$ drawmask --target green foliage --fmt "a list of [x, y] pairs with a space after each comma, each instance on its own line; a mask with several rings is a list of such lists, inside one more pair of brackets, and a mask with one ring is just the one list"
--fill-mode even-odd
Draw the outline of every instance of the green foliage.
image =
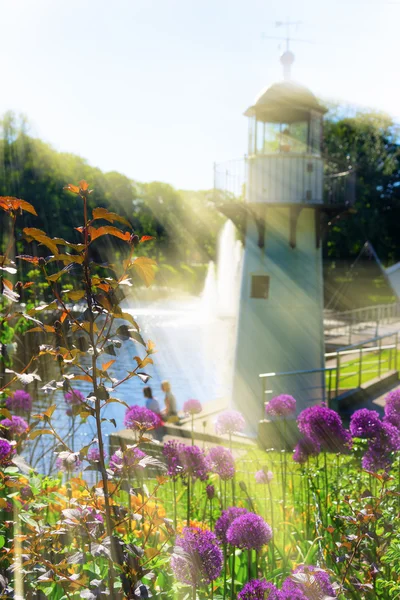
[[324, 129], [324, 152], [328, 159], [328, 174], [347, 170], [350, 165], [356, 174], [356, 215], [341, 220], [330, 231], [325, 251], [326, 256], [332, 259], [356, 257], [367, 240], [371, 242], [383, 263], [391, 263], [400, 260], [400, 252], [398, 241], [397, 223], [400, 217], [399, 166], [400, 151], [398, 126], [385, 113], [358, 113], [352, 118], [334, 114], [326, 119]]
[[[141, 184], [115, 171], [106, 173], [89, 165], [87, 161], [76, 155], [57, 152], [44, 142], [29, 135], [26, 119], [17, 119], [12, 113], [7, 113], [2, 120], [2, 138], [0, 142], [0, 154], [3, 158], [3, 167], [0, 171], [0, 194], [8, 194], [25, 199], [36, 207], [37, 216], [24, 213], [17, 226], [20, 232], [23, 227], [34, 227], [51, 233], [53, 237], [67, 238], [79, 220], [81, 207], [75, 196], [71, 197], [63, 187], [65, 181], [73, 181], [83, 178], [90, 181], [96, 192], [96, 205], [118, 213], [129, 220], [138, 236], [147, 235], [155, 237], [140, 251], [145, 255], [154, 256], [160, 264], [168, 264], [177, 269], [172, 285], [188, 288], [188, 279], [181, 267], [182, 263], [191, 265], [206, 264], [215, 257], [216, 237], [224, 219], [210, 203], [211, 193], [178, 191], [168, 184], [157, 182]], [[123, 246], [118, 239], [103, 239], [91, 249], [93, 258], [100, 263], [112, 257], [117, 261], [122, 259]], [[159, 270], [158, 285], [170, 287], [172, 281]], [[20, 267], [19, 276], [23, 281], [29, 280], [28, 267]], [[199, 284], [197, 278], [193, 276], [190, 291], [198, 292]], [[75, 231], [70, 242], [80, 242], [80, 234]], [[95, 205], [93, 199], [88, 197], [88, 209], [93, 209]], [[42, 246], [38, 246], [36, 251], [39, 256], [44, 255]], [[18, 241], [17, 253], [23, 252]], [[4, 245], [6, 237], [1, 240]], [[46, 292], [44, 285], [42, 291]]]

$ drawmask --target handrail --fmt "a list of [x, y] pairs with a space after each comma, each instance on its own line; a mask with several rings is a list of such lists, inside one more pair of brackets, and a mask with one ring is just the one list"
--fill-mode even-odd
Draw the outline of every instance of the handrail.
[[[399, 371], [398, 351], [399, 341], [399, 332], [392, 333], [373, 337], [361, 343], [343, 347], [334, 352], [325, 353], [325, 359], [336, 360], [336, 364], [322, 368], [292, 371], [270, 372], [259, 374], [263, 390], [262, 395], [264, 404], [265, 394], [280, 393], [275, 389], [266, 390], [266, 383], [267, 379], [270, 387], [274, 387], [273, 378], [287, 377], [291, 378], [317, 374], [321, 374], [321, 384], [316, 386], [311, 379], [307, 388], [301, 380], [295, 385], [300, 392], [304, 392], [308, 395], [313, 394], [318, 390], [317, 397], [312, 397], [314, 401], [326, 400], [328, 404], [345, 392], [361, 388], [363, 383], [376, 377], [381, 380], [383, 376]], [[363, 360], [364, 354], [376, 352], [376, 359]], [[355, 359], [350, 359], [347, 363], [341, 361], [343, 356], [355, 355]], [[394, 343], [381, 344], [386, 338], [395, 338]]]

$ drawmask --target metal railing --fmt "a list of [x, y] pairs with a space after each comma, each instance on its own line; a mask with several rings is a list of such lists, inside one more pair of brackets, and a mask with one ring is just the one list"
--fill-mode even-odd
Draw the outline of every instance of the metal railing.
[[400, 320], [400, 302], [389, 304], [383, 304], [371, 306], [345, 311], [337, 312], [326, 310], [324, 314], [324, 328], [326, 337], [331, 338], [343, 336], [347, 338], [347, 343], [351, 344], [354, 336], [368, 331], [378, 338], [380, 327]]
[[[309, 155], [285, 155], [285, 172], [282, 171], [281, 155], [271, 155], [271, 161], [257, 167], [255, 173], [261, 169], [262, 173], [258, 174], [263, 178], [266, 196], [274, 196], [282, 198], [286, 195], [282, 191], [286, 193], [291, 190], [287, 201], [292, 202], [292, 194], [297, 190], [300, 196], [295, 202], [321, 201], [326, 204], [340, 204], [353, 205], [355, 198], [355, 171], [347, 170], [331, 174], [329, 167], [324, 174], [316, 169], [315, 156]], [[244, 157], [227, 161], [222, 163], [214, 163], [214, 194], [240, 202], [246, 200], [246, 187], [249, 182], [249, 165], [252, 158], [245, 155]], [[319, 189], [319, 181], [323, 176], [323, 198], [313, 198], [316, 189]], [[300, 171], [298, 162], [300, 158], [303, 165]], [[307, 198], [307, 192], [311, 194], [311, 198]]]
[[[274, 373], [265, 373], [258, 375], [262, 381], [262, 407], [268, 399], [285, 388], [298, 390], [309, 404], [322, 401], [327, 401], [328, 405], [348, 392], [358, 389], [372, 380], [380, 380], [389, 375], [399, 371], [399, 331], [391, 334], [375, 337], [358, 344], [343, 347], [334, 352], [326, 353], [325, 358], [326, 364], [325, 368]], [[320, 384], [315, 385], [319, 378]]]

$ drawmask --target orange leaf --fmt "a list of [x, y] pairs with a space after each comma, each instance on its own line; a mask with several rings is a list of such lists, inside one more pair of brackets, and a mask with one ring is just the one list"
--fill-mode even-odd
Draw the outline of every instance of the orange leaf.
[[24, 228], [23, 231], [24, 235], [27, 237], [28, 241], [34, 240], [48, 247], [54, 254], [58, 254], [58, 248], [55, 242], [46, 236], [45, 232], [39, 229], [35, 228]]
[[20, 200], [20, 207], [21, 209], [34, 215], [37, 216], [37, 213], [34, 207], [29, 203], [23, 200]]
[[107, 363], [103, 363], [102, 365], [102, 369], [103, 371], [107, 371], [109, 367], [113, 366], [112, 365], [115, 361], [115, 359], [111, 359], [113, 360], [109, 360]]
[[92, 378], [90, 376], [86, 375], [75, 375], [74, 378], [74, 380], [80, 380], [87, 381], [91, 383], [93, 382]]
[[79, 195], [79, 187], [75, 185], [71, 184], [67, 184], [69, 185], [64, 186], [64, 190], [66, 190], [78, 195]]
[[23, 200], [14, 197], [6, 196], [2, 196], [0, 199], [0, 207], [7, 212], [12, 211], [20, 210], [24, 210], [36, 216], [38, 216], [33, 206], [29, 203]]
[[104, 226], [99, 228], [89, 227], [89, 232], [91, 237], [91, 241], [93, 241], [99, 237], [107, 234], [112, 235], [116, 237], [125, 241], [130, 241], [130, 232], [123, 232], [115, 227], [111, 226]]
[[154, 239], [156, 238], [153, 236], [145, 235], [144, 237], [143, 235], [139, 241], [141, 243]]
[[128, 220], [121, 216], [115, 213], [111, 212], [104, 208], [101, 207], [93, 209], [93, 220], [99, 219], [103, 219], [113, 223], [115, 221], [119, 222], [124, 224], [130, 228], [132, 227]]
[[61, 316], [60, 318], [60, 322], [63, 323], [68, 315], [69, 314], [65, 311], [64, 311]]
[[101, 283], [97, 284], [97, 287], [101, 289], [106, 292], [108, 292], [111, 288], [112, 287], [108, 284], [104, 283]]
[[30, 263], [37, 265], [39, 263], [39, 259], [40, 258], [27, 255], [20, 255], [15, 257], [18, 259], [23, 260]]
[[89, 185], [88, 184], [85, 180], [81, 180], [79, 183], [79, 188], [83, 191], [84, 191], [88, 190]]
[[35, 327], [28, 330], [27, 329], [27, 333], [32, 332], [43, 332], [43, 330], [49, 333], [53, 333], [55, 332], [55, 328], [52, 326], [46, 325], [41, 326], [43, 327]]
[[153, 281], [155, 276], [154, 266], [157, 264], [154, 260], [147, 257], [137, 257], [132, 264], [138, 274], [144, 282], [147, 287], [149, 287]]

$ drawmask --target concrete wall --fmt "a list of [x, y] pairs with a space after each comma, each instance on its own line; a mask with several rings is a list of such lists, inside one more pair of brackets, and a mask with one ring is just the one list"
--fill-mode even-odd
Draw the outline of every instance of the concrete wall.
[[[262, 382], [259, 377], [259, 373], [304, 370], [324, 367], [323, 306], [323, 287], [321, 249], [316, 249], [315, 222], [315, 210], [306, 207], [301, 211], [297, 224], [297, 246], [293, 250], [289, 244], [290, 220], [290, 208], [283, 207], [268, 207], [265, 228], [265, 245], [261, 250], [258, 246], [258, 232], [254, 220], [248, 219], [243, 267], [234, 378], [233, 402], [236, 408], [244, 413], [253, 431], [257, 430], [258, 422], [263, 416]], [[268, 389], [273, 388], [273, 395], [286, 392], [295, 396], [300, 410], [322, 398], [323, 376], [319, 374], [295, 378], [269, 380]], [[270, 279], [269, 299], [255, 299], [250, 297], [252, 275], [268, 275]]]

